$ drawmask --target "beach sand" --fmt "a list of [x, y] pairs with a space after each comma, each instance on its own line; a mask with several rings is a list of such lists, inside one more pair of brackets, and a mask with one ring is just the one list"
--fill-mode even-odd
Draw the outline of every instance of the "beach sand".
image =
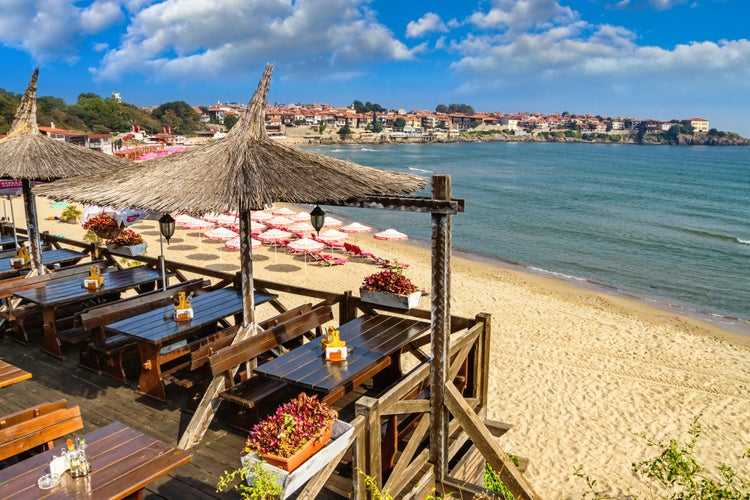
[[[630, 473], [631, 464], [654, 456], [656, 452], [641, 435], [658, 440], [686, 439], [693, 418], [699, 414], [702, 431], [696, 449], [697, 460], [704, 465], [730, 464], [741, 477], [750, 478], [750, 461], [740, 458], [750, 445], [750, 339], [697, 320], [656, 309], [647, 304], [485, 262], [455, 257], [452, 262], [452, 314], [468, 317], [484, 312], [492, 314], [492, 340], [489, 418], [514, 425], [499, 441], [506, 452], [530, 458], [526, 475], [542, 498], [580, 498], [587, 491], [586, 480], [573, 476], [576, 467], [596, 481], [596, 490], [615, 494], [632, 493], [647, 497], [647, 487]], [[340, 293], [349, 290], [357, 291], [363, 277], [378, 270], [376, 265], [353, 259], [343, 266], [325, 267], [285, 253], [275, 254], [265, 246], [254, 252], [254, 274], [258, 278]], [[239, 271], [239, 252], [225, 249], [222, 243], [199, 239], [197, 232], [178, 229], [169, 247], [165, 246], [167, 258], [230, 272]], [[393, 257], [410, 265], [404, 273], [421, 288], [430, 289], [430, 250], [407, 242], [381, 242], [364, 233], [350, 238], [364, 249], [386, 258]], [[81, 226], [40, 219], [40, 229], [81, 241], [84, 232]], [[133, 227], [147, 238], [151, 257], [159, 254], [157, 221], [144, 221]], [[39, 219], [61, 214], [61, 209], [51, 209], [49, 200], [37, 198]], [[13, 200], [18, 227], [25, 227], [21, 199]], [[429, 301], [423, 298], [421, 308], [429, 308]], [[366, 223], [367, 210], [363, 210], [361, 222]]]

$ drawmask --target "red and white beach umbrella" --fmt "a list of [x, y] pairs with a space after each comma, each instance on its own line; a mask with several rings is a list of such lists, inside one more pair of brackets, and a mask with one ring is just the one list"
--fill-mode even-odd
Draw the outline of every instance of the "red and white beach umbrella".
[[[387, 230], [374, 234], [373, 236], [375, 239], [392, 242], [393, 241], [400, 241], [409, 239], [407, 235], [398, 231], [394, 229], [387, 229]], [[389, 244], [389, 248], [390, 260], [394, 260], [393, 259], [392, 245]]]
[[221, 214], [215, 221], [218, 225], [228, 227], [235, 225], [239, 225], [239, 218], [235, 215], [225, 214]]
[[309, 234], [315, 231], [314, 227], [309, 222], [299, 221], [301, 222], [296, 222], [290, 225], [285, 227], [286, 230], [295, 234]]
[[208, 230], [214, 228], [215, 224], [210, 222], [199, 219], [194, 219], [194, 218], [190, 221], [186, 221], [182, 223], [179, 227], [183, 229], [190, 230]]
[[348, 238], [348, 234], [344, 232], [333, 229], [329, 229], [320, 233], [317, 237], [318, 240], [330, 245], [331, 245], [331, 250], [333, 250], [333, 245], [342, 241]]
[[208, 213], [201, 216], [200, 219], [206, 221], [213, 223], [217, 223], [217, 222], [219, 218], [223, 214], [217, 213]]
[[341, 227], [340, 230], [347, 233], [363, 233], [371, 231], [372, 229], [371, 227], [361, 224], [357, 222], [352, 223]]
[[296, 222], [310, 222], [311, 218], [310, 214], [306, 212], [297, 212], [297, 213], [293, 215], [289, 215], [288, 218]]
[[240, 236], [236, 232], [224, 227], [219, 227], [203, 233], [203, 236], [209, 239], [216, 240], [228, 240]]
[[281, 228], [293, 224], [292, 220], [286, 217], [280, 216], [275, 216], [271, 218], [263, 221], [262, 222], [267, 226], [277, 228]]
[[[225, 243], [225, 247], [234, 250], [239, 250], [241, 247], [240, 237], [236, 237], [226, 241]], [[254, 249], [258, 248], [262, 245], [261, 241], [251, 237], [251, 248]]]
[[185, 214], [180, 214], [175, 217], [175, 226], [178, 227], [183, 227], [184, 224], [193, 222], [200, 219], [197, 219], [189, 215]]
[[308, 253], [314, 253], [318, 252], [324, 248], [324, 243], [314, 240], [310, 238], [301, 238], [287, 244], [287, 247], [292, 250], [298, 252], [303, 252], [305, 260], [305, 273], [306, 271], [306, 260]]
[[335, 227], [343, 225], [342, 221], [333, 217], [326, 217], [324, 223], [323, 227]]
[[392, 241], [407, 240], [409, 236], [394, 229], [387, 229], [387, 230], [374, 234], [373, 236], [375, 239], [387, 241]]
[[281, 216], [288, 217], [297, 214], [297, 212], [286, 207], [282, 207], [278, 208], [271, 209], [271, 213], [276, 216]]
[[[286, 231], [274, 228], [260, 234], [256, 237], [263, 242], [273, 242], [277, 243], [281, 241], [288, 240], [291, 238], [292, 234]], [[278, 261], [278, 258], [275, 247], [274, 251], [276, 262]]]
[[273, 216], [270, 212], [262, 210], [257, 210], [259, 211], [252, 211], [251, 214], [251, 220], [262, 222], [273, 217]]

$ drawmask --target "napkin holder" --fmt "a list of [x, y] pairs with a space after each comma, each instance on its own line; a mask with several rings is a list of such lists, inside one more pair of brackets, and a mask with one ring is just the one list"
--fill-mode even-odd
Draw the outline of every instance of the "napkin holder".
[[69, 469], [69, 464], [65, 456], [53, 456], [49, 466], [50, 474], [60, 476]]
[[189, 301], [186, 296], [185, 292], [178, 292], [178, 302], [175, 306], [174, 313], [174, 320], [178, 322], [185, 321], [189, 321], [193, 319], [193, 309]]
[[340, 332], [330, 325], [327, 330], [327, 334], [323, 338], [321, 342], [323, 346], [326, 361], [343, 361], [347, 359], [347, 352], [346, 343], [340, 339]]
[[90, 273], [88, 277], [84, 279], [83, 284], [84, 288], [91, 290], [96, 290], [103, 287], [104, 277], [101, 273], [100, 275], [98, 268], [95, 266], [91, 266], [89, 273]]

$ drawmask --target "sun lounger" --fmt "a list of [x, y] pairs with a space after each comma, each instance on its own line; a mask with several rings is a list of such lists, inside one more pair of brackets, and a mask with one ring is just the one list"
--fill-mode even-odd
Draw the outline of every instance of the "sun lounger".
[[345, 258], [341, 257], [336, 257], [332, 255], [328, 254], [316, 253], [310, 253], [311, 258], [317, 261], [324, 265], [330, 266], [337, 265], [342, 265], [349, 261]]

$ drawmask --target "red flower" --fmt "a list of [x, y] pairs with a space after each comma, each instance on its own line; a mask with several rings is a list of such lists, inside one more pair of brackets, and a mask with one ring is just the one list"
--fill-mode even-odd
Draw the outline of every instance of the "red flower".
[[408, 295], [417, 291], [418, 287], [412, 283], [409, 279], [402, 274], [401, 268], [388, 268], [379, 272], [366, 277], [363, 281], [361, 287], [370, 291], [381, 291], [396, 294], [401, 296]]

